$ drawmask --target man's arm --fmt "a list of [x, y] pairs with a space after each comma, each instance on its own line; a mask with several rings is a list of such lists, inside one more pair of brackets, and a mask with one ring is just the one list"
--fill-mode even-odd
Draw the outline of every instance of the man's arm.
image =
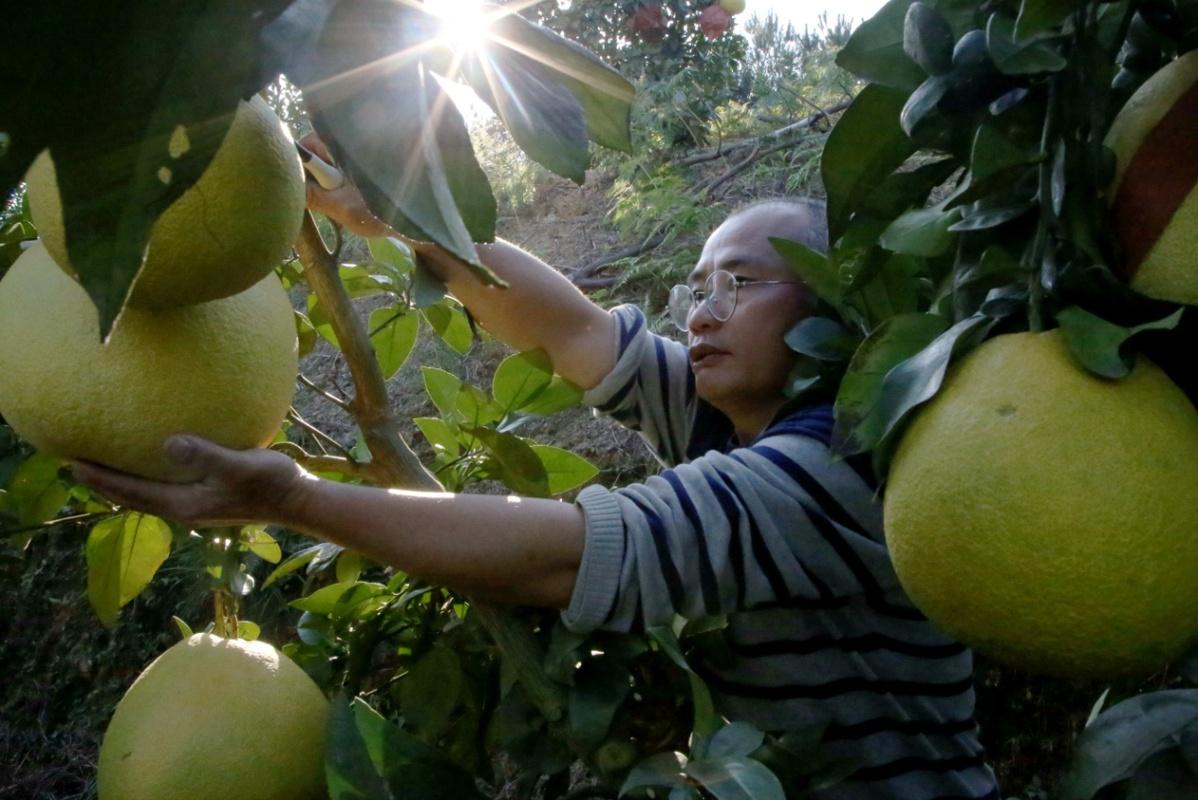
[[[490, 333], [517, 350], [544, 349], [558, 374], [585, 389], [594, 387], [614, 366], [615, 320], [605, 311], [593, 303], [558, 271], [512, 244], [499, 240], [478, 246], [481, 261], [510, 286], [504, 290], [484, 285], [459, 261], [439, 247], [429, 246], [422, 254], [450, 291]], [[310, 175], [307, 182], [307, 205], [361, 235], [371, 238], [396, 234], [370, 212], [356, 189], [348, 183], [335, 190], [325, 190]], [[310, 135], [302, 143], [323, 159], [331, 158], [320, 139]]]
[[204, 477], [191, 484], [158, 483], [78, 461], [72, 466], [76, 479], [109, 497], [120, 506], [195, 525], [278, 524], [339, 544], [395, 568], [453, 588], [481, 601], [562, 608], [568, 605], [581, 562], [585, 532], [583, 512], [577, 505], [544, 499], [399, 491], [337, 483], [313, 477], [284, 455], [270, 450], [234, 451], [192, 436], [176, 436], [167, 441], [167, 455], [200, 471]]

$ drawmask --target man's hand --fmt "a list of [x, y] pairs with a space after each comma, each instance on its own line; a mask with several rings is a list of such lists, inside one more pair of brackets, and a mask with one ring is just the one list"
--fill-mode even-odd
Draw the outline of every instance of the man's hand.
[[[394, 235], [395, 231], [376, 217], [368, 208], [359, 191], [348, 180], [335, 190], [324, 189], [311, 174], [306, 171], [306, 204], [309, 209], [323, 214], [347, 229], [364, 237], [381, 237]], [[314, 132], [300, 139], [300, 144], [326, 162], [332, 163], [332, 158], [326, 146]]]
[[178, 464], [187, 466], [201, 475], [195, 482], [180, 484], [161, 482], [138, 477], [86, 462], [73, 461], [72, 470], [77, 480], [123, 507], [198, 526], [215, 526], [255, 523], [284, 523], [293, 516], [300, 503], [305, 485], [317, 480], [284, 454], [264, 449], [239, 451], [228, 449], [196, 436], [178, 435], [169, 438], [165, 445], [167, 455]]

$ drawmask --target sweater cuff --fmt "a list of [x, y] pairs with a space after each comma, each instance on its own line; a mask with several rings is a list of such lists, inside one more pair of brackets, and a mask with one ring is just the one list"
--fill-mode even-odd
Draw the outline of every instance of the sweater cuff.
[[582, 490], [575, 501], [584, 512], [586, 531], [584, 550], [570, 604], [560, 615], [568, 630], [578, 633], [587, 633], [597, 628], [607, 619], [618, 590], [625, 545], [625, 539], [623, 515], [615, 495], [602, 486], [592, 485]]

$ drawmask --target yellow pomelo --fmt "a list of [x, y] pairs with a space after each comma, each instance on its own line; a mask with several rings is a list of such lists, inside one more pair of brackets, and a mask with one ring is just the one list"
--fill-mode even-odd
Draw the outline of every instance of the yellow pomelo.
[[279, 429], [292, 399], [297, 368], [297, 342], [292, 308], [279, 281], [273, 274], [244, 292], [222, 300], [160, 312], [124, 309], [106, 345], [101, 345], [96, 311], [83, 289], [54, 264], [44, 248], [38, 245], [23, 253], [0, 282], [0, 413], [17, 433], [39, 449], [58, 456], [89, 460], [148, 477], [179, 481], [194, 477], [170, 464], [161, 450], [164, 439], [174, 433], [193, 432], [231, 448], [243, 449], [267, 444]]
[[1198, 267], [1192, 255], [1198, 250], [1198, 51], [1193, 51], [1169, 63], [1145, 82], [1126, 103], [1114, 121], [1104, 142], [1117, 156], [1116, 174], [1109, 193], [1113, 203], [1115, 232], [1125, 250], [1125, 270], [1133, 288], [1145, 295], [1175, 302], [1198, 304]]
[[[250, 288], [272, 271], [288, 254], [300, 230], [305, 201], [303, 169], [289, 131], [262, 99], [256, 96], [248, 102], [241, 102], [222, 144], [197, 182], [160, 215], [152, 230], [145, 262], [132, 288], [129, 303], [139, 308], [165, 309], [227, 297]], [[35, 160], [26, 175], [30, 212], [44, 244], [57, 263], [73, 275], [67, 253], [61, 204], [54, 165], [47, 150]]]
[[135, 681], [116, 708], [103, 739], [98, 766], [98, 792], [100, 800], [315, 800], [326, 797], [323, 758], [328, 702], [320, 690], [295, 663], [264, 642], [226, 639], [210, 634], [195, 634], [162, 653]]
[[1159, 368], [1142, 357], [1128, 379], [1113, 382], [1095, 378], [1075, 363], [1058, 332], [1004, 335], [988, 341], [953, 369], [939, 393], [917, 416], [896, 450], [884, 503], [886, 537], [901, 584], [929, 618], [976, 650], [1015, 666], [1056, 675], [1106, 677], [1150, 671], [1176, 655], [1198, 635], [1198, 413], [1184, 394]]
[[742, 13], [746, 7], [746, 0], [719, 0], [720, 7], [726, 12], [731, 15], [736, 15]]

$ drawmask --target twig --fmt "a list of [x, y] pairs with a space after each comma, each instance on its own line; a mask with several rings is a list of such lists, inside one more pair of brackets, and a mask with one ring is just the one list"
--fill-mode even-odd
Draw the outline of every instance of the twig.
[[90, 512], [50, 520], [32, 525], [13, 529], [7, 529], [3, 531], [3, 537], [7, 538], [17, 534], [40, 530], [70, 523], [80, 523], [93, 520], [100, 520], [114, 516], [119, 512]]
[[305, 420], [293, 407], [288, 411], [288, 418], [297, 424], [314, 437], [320, 447], [327, 453], [324, 446], [326, 443], [330, 445], [335, 449], [348, 457], [350, 451], [323, 431]]
[[301, 373], [298, 376], [299, 381], [307, 387], [344, 410], [348, 412], [350, 407], [348, 402], [332, 394], [319, 386], [306, 376]]

